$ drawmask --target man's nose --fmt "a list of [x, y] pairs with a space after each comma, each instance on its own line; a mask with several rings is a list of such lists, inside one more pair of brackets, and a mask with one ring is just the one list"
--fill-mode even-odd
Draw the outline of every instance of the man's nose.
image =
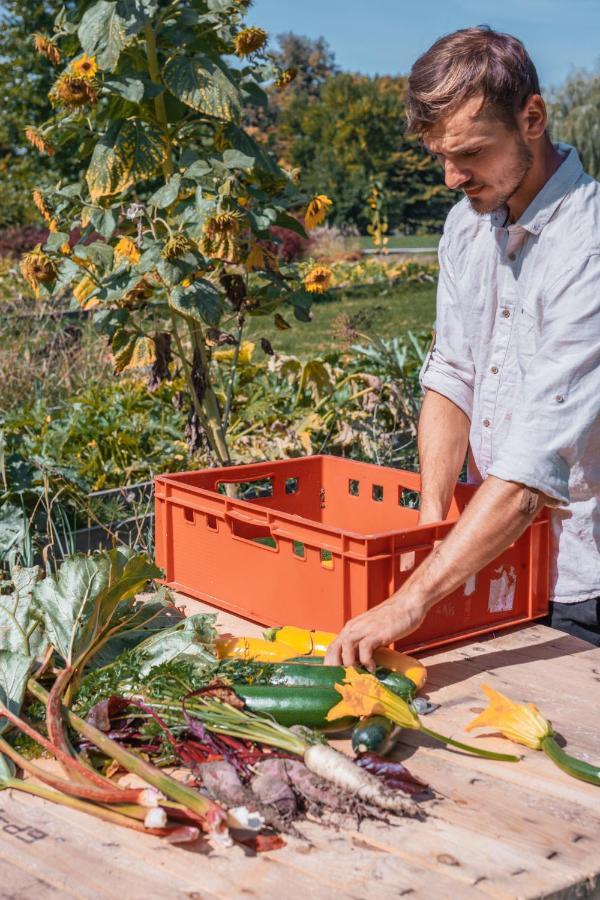
[[454, 190], [458, 189], [463, 185], [467, 183], [471, 180], [472, 174], [470, 171], [459, 167], [455, 164], [448, 160], [446, 160], [444, 164], [444, 177], [446, 186], [450, 189]]

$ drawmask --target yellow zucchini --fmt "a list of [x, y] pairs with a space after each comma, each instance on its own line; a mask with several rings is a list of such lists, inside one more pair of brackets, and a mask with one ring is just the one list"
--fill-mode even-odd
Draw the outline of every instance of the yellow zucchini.
[[249, 637], [218, 638], [215, 643], [218, 659], [230, 659], [253, 660], [259, 662], [280, 662], [298, 655], [296, 649], [286, 645], [282, 642], [274, 642], [259, 638]]

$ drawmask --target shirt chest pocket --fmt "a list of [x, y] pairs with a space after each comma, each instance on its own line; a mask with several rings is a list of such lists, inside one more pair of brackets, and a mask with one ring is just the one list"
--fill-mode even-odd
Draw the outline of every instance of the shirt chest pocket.
[[536, 320], [534, 314], [530, 312], [525, 305], [519, 304], [516, 308], [515, 337], [515, 345], [517, 360], [521, 369], [526, 369], [530, 360], [536, 352], [537, 343]]

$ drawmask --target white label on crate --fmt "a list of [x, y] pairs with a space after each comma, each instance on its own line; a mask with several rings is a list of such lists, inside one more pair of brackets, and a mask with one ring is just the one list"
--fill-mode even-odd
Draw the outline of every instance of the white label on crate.
[[471, 595], [474, 593], [476, 586], [476, 575], [472, 575], [466, 580], [464, 587], [464, 596], [466, 597]]
[[490, 588], [488, 602], [488, 612], [495, 613], [513, 610], [516, 585], [516, 574], [515, 569], [512, 565], [507, 572], [502, 566], [494, 571], [499, 577], [490, 580]]

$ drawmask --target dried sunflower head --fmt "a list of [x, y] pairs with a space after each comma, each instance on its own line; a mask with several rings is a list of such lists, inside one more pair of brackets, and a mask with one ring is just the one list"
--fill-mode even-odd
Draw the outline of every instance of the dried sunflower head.
[[62, 105], [68, 108], [79, 108], [87, 105], [94, 106], [98, 99], [98, 92], [89, 79], [68, 74], [63, 73], [55, 83], [49, 95], [52, 103], [56, 105]]
[[194, 244], [186, 235], [179, 233], [169, 238], [163, 247], [161, 254], [165, 259], [174, 259], [185, 255], [185, 253], [194, 248]]
[[57, 274], [57, 270], [55, 262], [45, 253], [41, 250], [41, 245], [37, 245], [30, 253], [25, 254], [20, 263], [20, 269], [23, 276], [37, 294], [40, 285], [46, 285], [53, 282], [56, 278]]
[[53, 221], [51, 212], [40, 189], [33, 189], [32, 196], [33, 202], [45, 221], [49, 222]]
[[31, 145], [40, 152], [47, 154], [49, 156], [53, 156], [55, 153], [55, 149], [40, 133], [35, 127], [27, 127], [25, 130], [25, 136]]
[[284, 88], [289, 84], [294, 81], [297, 76], [298, 72], [297, 68], [291, 67], [282, 71], [275, 81], [275, 85], [278, 90], [282, 90]]
[[304, 220], [306, 228], [311, 229], [318, 226], [325, 220], [332, 202], [326, 195], [317, 195], [311, 199], [307, 207]]
[[207, 256], [213, 256], [235, 262], [240, 253], [240, 248], [237, 240], [243, 221], [243, 215], [237, 211], [227, 211], [225, 212], [217, 213], [207, 219], [203, 226], [203, 237], [201, 243], [201, 249]]
[[44, 35], [40, 33], [36, 33], [34, 36], [34, 45], [37, 52], [45, 57], [54, 65], [60, 64], [61, 60], [61, 54], [59, 49], [55, 43]]
[[237, 34], [234, 40], [235, 52], [239, 57], [246, 57], [258, 51], [266, 44], [268, 35], [264, 29], [252, 26], [244, 29]]

